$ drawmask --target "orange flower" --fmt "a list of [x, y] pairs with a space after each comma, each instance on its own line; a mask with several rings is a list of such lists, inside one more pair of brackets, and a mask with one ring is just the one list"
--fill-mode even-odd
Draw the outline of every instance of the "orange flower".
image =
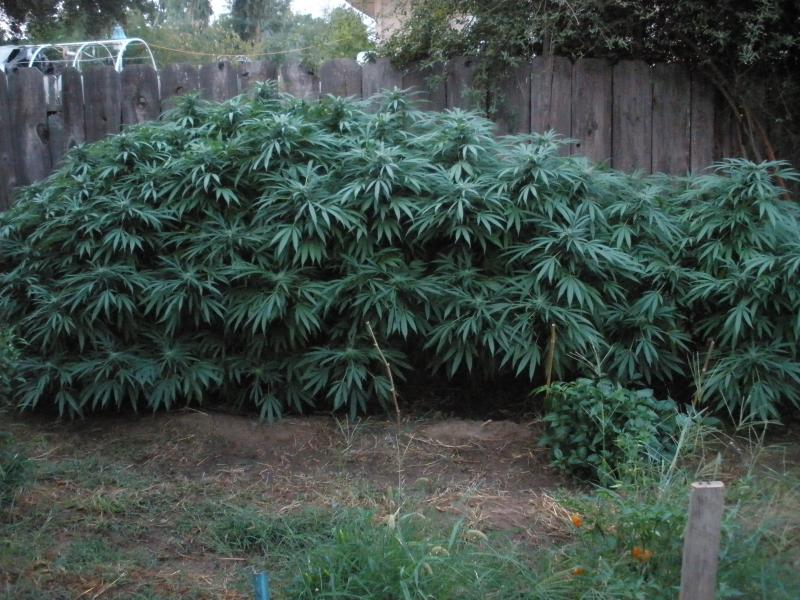
[[631, 554], [634, 559], [640, 562], [646, 562], [650, 561], [654, 554], [651, 550], [637, 546], [632, 549]]
[[575, 527], [579, 528], [583, 525], [584, 521], [583, 517], [580, 515], [576, 513], [575, 513], [570, 516], [570, 519], [572, 523]]
[[571, 574], [573, 576], [581, 576], [585, 574], [585, 569], [581, 567], [576, 567], [572, 569]]

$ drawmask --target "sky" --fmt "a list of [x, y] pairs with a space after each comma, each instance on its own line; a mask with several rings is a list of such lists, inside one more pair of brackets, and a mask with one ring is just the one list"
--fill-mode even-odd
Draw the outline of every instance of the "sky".
[[[292, 0], [292, 10], [296, 13], [307, 13], [317, 17], [323, 16], [326, 11], [347, 4], [344, 0]], [[215, 14], [223, 13], [228, 11], [229, 0], [210, 0]]]

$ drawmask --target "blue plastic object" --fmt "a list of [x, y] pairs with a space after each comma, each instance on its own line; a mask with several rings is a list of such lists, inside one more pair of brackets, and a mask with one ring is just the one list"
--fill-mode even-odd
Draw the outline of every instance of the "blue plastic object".
[[255, 592], [255, 600], [270, 600], [269, 585], [268, 574], [263, 572], [253, 574], [253, 581]]

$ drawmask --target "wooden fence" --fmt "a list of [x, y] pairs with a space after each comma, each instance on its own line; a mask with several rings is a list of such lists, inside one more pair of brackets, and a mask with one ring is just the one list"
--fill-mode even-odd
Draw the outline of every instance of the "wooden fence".
[[0, 209], [8, 206], [13, 188], [45, 178], [70, 147], [118, 132], [124, 126], [158, 118], [173, 96], [197, 90], [205, 98], [221, 101], [246, 91], [254, 82], [277, 79], [282, 90], [309, 100], [327, 94], [365, 98], [392, 87], [417, 89], [420, 105], [429, 109], [497, 107], [494, 116], [499, 134], [554, 130], [577, 141], [564, 151], [578, 153], [625, 170], [681, 174], [702, 169], [723, 156], [735, 155], [733, 122], [717, 100], [711, 84], [681, 65], [648, 65], [640, 61], [623, 61], [615, 64], [599, 59], [582, 59], [574, 63], [559, 57], [542, 57], [520, 67], [497, 85], [497, 97], [476, 94], [472, 87], [477, 65], [468, 58], [456, 59], [438, 68], [398, 70], [385, 58], [361, 66], [353, 60], [339, 59], [325, 63], [317, 75], [295, 61], [279, 65], [269, 62], [238, 64], [223, 62], [198, 66], [172, 64], [157, 72], [147, 66], [131, 66], [118, 73], [110, 67], [96, 67], [81, 73], [71, 68], [54, 77], [30, 68], [0, 75]]

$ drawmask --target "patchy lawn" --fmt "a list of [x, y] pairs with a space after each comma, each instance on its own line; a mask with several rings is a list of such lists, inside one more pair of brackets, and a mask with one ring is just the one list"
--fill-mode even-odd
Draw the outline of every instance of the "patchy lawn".
[[[325, 417], [288, 418], [271, 425], [245, 417], [189, 410], [183, 412], [137, 417], [97, 417], [84, 422], [58, 423], [34, 416], [8, 418], [0, 428], [10, 430], [36, 464], [34, 480], [16, 502], [2, 524], [0, 556], [0, 598], [40, 598], [43, 590], [53, 598], [250, 598], [250, 574], [255, 567], [281, 576], [280, 557], [254, 551], [236, 530], [236, 518], [252, 513], [276, 516], [315, 512], [325, 527], [338, 508], [369, 507], [379, 518], [395, 512], [398, 480], [394, 425], [374, 418], [354, 424]], [[419, 420], [404, 423], [401, 448], [403, 489], [407, 504], [437, 520], [463, 516], [471, 529], [509, 531], [517, 538], [538, 544], [564, 534], [564, 512], [549, 494], [564, 482], [547, 465], [547, 455], [536, 444], [538, 425], [505, 421]]]
[[[368, 571], [372, 586], [397, 584], [386, 580], [410, 556], [422, 572], [451, 575], [452, 582], [434, 598], [674, 598], [675, 569], [680, 563], [680, 520], [685, 510], [685, 487], [690, 478], [720, 477], [730, 485], [720, 571], [722, 598], [796, 598], [800, 565], [800, 445], [795, 435], [764, 443], [751, 428], [742, 436], [720, 435], [698, 444], [683, 471], [627, 489], [596, 490], [570, 483], [551, 470], [546, 451], [538, 447], [539, 422], [408, 419], [402, 425], [399, 474], [394, 423], [374, 418], [353, 423], [328, 417], [288, 418], [271, 425], [231, 414], [187, 410], [154, 416], [96, 417], [86, 421], [62, 423], [40, 416], [1, 417], [0, 430], [10, 431], [34, 466], [25, 488], [0, 516], [0, 599], [251, 599], [250, 576], [255, 569], [270, 572], [275, 598], [316, 598], [319, 587], [353, 581], [352, 572]], [[650, 535], [654, 556], [651, 564], [638, 564], [629, 553], [643, 531]], [[461, 581], [467, 576], [494, 593], [469, 596]], [[377, 571], [369, 571], [372, 550], [379, 555]], [[382, 538], [380, 532], [396, 528], [404, 532]], [[580, 531], [571, 517], [580, 511]], [[368, 593], [336, 597], [372, 598]]]

